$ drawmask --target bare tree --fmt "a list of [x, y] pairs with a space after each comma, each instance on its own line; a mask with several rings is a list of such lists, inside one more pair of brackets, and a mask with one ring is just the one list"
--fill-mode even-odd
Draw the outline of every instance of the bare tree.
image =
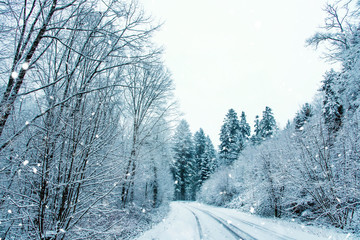
[[[114, 141], [118, 134], [118, 124], [122, 109], [117, 106], [122, 100], [124, 88], [134, 92], [135, 86], [131, 86], [125, 79], [133, 77], [132, 66], [155, 61], [160, 52], [150, 44], [149, 38], [156, 27], [151, 26], [150, 21], [139, 9], [135, 2], [103, 1], [71, 1], [66, 3], [62, 1], [4, 1], [0, 2], [3, 12], [2, 17], [6, 20], [1, 33], [5, 37], [1, 45], [9, 42], [15, 45], [15, 50], [3, 53], [5, 64], [7, 56], [13, 56], [11, 71], [2, 71], [2, 76], [9, 76], [1, 104], [0, 134], [1, 138], [0, 150], [3, 158], [0, 162], [1, 199], [0, 204], [4, 212], [2, 221], [3, 238], [63, 239], [78, 234], [73, 227], [92, 225], [86, 220], [94, 207], [100, 211], [102, 203], [121, 180], [118, 170], [113, 164], [115, 148]], [[111, 228], [111, 222], [103, 225], [98, 224], [99, 232], [105, 232]], [[91, 236], [91, 232], [81, 232], [82, 236]], [[16, 19], [14, 27], [10, 19]], [[150, 94], [157, 94], [157, 89]]]
[[160, 65], [149, 65], [145, 64], [141, 66], [135, 66], [129, 69], [128, 78], [126, 81], [129, 86], [128, 90], [124, 92], [124, 96], [127, 102], [129, 116], [131, 120], [131, 145], [130, 156], [125, 169], [124, 177], [124, 181], [122, 185], [121, 195], [121, 199], [124, 208], [128, 200], [132, 201], [134, 197], [134, 181], [139, 152], [153, 129], [161, 123], [164, 118], [170, 114], [175, 104], [168, 101], [171, 96], [172, 82], [169, 73]]

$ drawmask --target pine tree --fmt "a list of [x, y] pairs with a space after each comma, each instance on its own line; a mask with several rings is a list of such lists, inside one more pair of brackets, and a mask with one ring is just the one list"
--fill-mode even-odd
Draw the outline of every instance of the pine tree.
[[249, 139], [250, 133], [250, 125], [247, 123], [246, 118], [245, 112], [243, 111], [240, 118], [239, 130], [240, 134], [240, 151], [242, 151], [245, 147], [246, 143]]
[[194, 137], [195, 151], [195, 159], [196, 167], [195, 172], [196, 170], [196, 176], [194, 180], [196, 181], [196, 189], [198, 190], [200, 187], [204, 179], [203, 175], [205, 174], [203, 172], [205, 168], [207, 168], [208, 161], [206, 154], [206, 137], [202, 128], [201, 130], [201, 127], [199, 131], [195, 133]]
[[260, 122], [259, 117], [257, 114], [254, 121], [254, 133], [251, 138], [251, 141], [253, 145], [257, 145], [261, 143], [262, 140], [261, 135]]
[[215, 170], [216, 166], [215, 167], [216, 161], [216, 153], [213, 145], [211, 141], [209, 136], [205, 136], [204, 132], [201, 128], [199, 131], [195, 133], [194, 137], [195, 151], [195, 155], [196, 169], [197, 175], [195, 179], [197, 185], [196, 187], [196, 191], [198, 191], [203, 183], [208, 179], [211, 173]]
[[264, 140], [272, 136], [276, 130], [277, 129], [276, 124], [276, 122], [272, 112], [272, 110], [270, 107], [266, 107], [265, 110], [264, 112], [263, 110], [263, 115], [262, 119], [259, 124], [260, 131], [260, 135], [263, 140]]
[[221, 128], [220, 137], [219, 155], [220, 155], [221, 164], [229, 165], [235, 161], [238, 157], [241, 150], [240, 145], [240, 124], [238, 119], [237, 114], [233, 109], [230, 109], [227, 114], [224, 120], [224, 123]]
[[193, 193], [194, 163], [194, 147], [193, 143], [192, 136], [188, 123], [184, 120], [182, 120], [176, 130], [173, 140], [173, 145], [174, 159], [172, 169], [172, 171], [175, 183], [175, 200], [191, 200], [193, 197]]
[[210, 174], [212, 174], [217, 168], [219, 164], [218, 165], [218, 160], [216, 151], [212, 142], [209, 136], [206, 137], [206, 142], [205, 155], [208, 162], [207, 161], [207, 165], [204, 165], [204, 167], [202, 171], [203, 173], [202, 177], [204, 181], [209, 178]]

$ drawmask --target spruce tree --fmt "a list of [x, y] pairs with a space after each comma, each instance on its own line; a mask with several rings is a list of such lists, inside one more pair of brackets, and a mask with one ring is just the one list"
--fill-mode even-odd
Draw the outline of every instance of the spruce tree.
[[224, 123], [221, 128], [220, 137], [221, 142], [219, 148], [219, 152], [221, 164], [229, 165], [233, 163], [238, 157], [241, 150], [240, 145], [240, 125], [237, 114], [233, 109], [230, 109], [227, 114], [224, 120]]
[[266, 107], [265, 110], [264, 112], [263, 110], [263, 115], [262, 119], [259, 124], [260, 135], [262, 139], [263, 140], [264, 140], [272, 136], [276, 130], [277, 128], [275, 119], [273, 115], [272, 110], [270, 107]]
[[173, 177], [175, 182], [175, 200], [192, 200], [194, 196], [193, 191], [194, 165], [194, 147], [193, 143], [192, 136], [188, 123], [183, 119], [178, 126], [175, 132], [173, 139], [173, 145], [174, 159], [173, 163], [172, 168]]
[[205, 180], [207, 180], [212, 172], [214, 171], [216, 162], [216, 153], [213, 145], [209, 137], [210, 136], [205, 136], [204, 132], [201, 128], [198, 132], [196, 132], [194, 136], [195, 154], [196, 170], [197, 174], [195, 178], [196, 183], [197, 185], [196, 190], [198, 191]]
[[201, 130], [201, 127], [199, 131], [195, 133], [194, 137], [195, 151], [195, 159], [196, 167], [195, 172], [196, 170], [196, 176], [194, 180], [196, 181], [196, 189], [198, 190], [200, 187], [204, 179], [203, 175], [204, 175], [203, 171], [207, 167], [208, 161], [208, 159], [206, 159], [206, 137], [202, 128]]
[[218, 160], [216, 151], [212, 142], [209, 136], [206, 137], [206, 142], [205, 155], [208, 162], [207, 163], [202, 170], [203, 175], [202, 176], [203, 181], [209, 178], [210, 174], [212, 174], [217, 168], [219, 164], [218, 165]]
[[253, 145], [257, 145], [261, 143], [262, 139], [261, 135], [260, 122], [259, 117], [257, 114], [254, 121], [254, 133], [251, 138], [251, 141]]
[[323, 112], [325, 123], [327, 127], [329, 132], [333, 132], [334, 133], [338, 131], [342, 124], [344, 112], [343, 104], [341, 104], [341, 101], [335, 89], [335, 82], [337, 82], [339, 77], [339, 73], [335, 72], [333, 69], [326, 73], [321, 90], [324, 94], [323, 107]]
[[240, 118], [239, 130], [240, 134], [239, 140], [240, 144], [240, 151], [242, 151], [245, 147], [246, 143], [249, 139], [250, 133], [250, 125], [247, 123], [246, 118], [245, 112], [243, 111]]

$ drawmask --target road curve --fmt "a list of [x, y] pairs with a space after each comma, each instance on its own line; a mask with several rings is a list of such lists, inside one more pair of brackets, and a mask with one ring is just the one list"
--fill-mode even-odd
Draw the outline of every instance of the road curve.
[[[202, 209], [199, 204], [199, 206], [195, 206], [191, 205], [191, 208], [197, 209], [199, 211], [203, 212], [209, 216], [217, 220], [218, 222], [223, 224], [225, 228], [229, 229], [231, 231], [235, 231], [237, 234], [237, 239], [252, 240], [257, 239], [257, 238], [251, 235], [251, 233], [243, 231], [238, 223], [240, 223], [249, 226], [259, 234], [260, 231], [270, 239], [285, 240], [297, 240], [293, 238], [277, 232], [271, 230], [262, 226], [245, 220], [238, 217], [230, 216], [227, 214], [222, 213], [220, 214], [215, 211], [211, 212], [205, 209]], [[226, 219], [228, 220], [223, 220]]]
[[261, 218], [253, 215], [240, 212], [233, 209], [220, 208], [194, 202], [183, 202], [177, 201], [170, 204], [170, 211], [167, 217], [161, 222], [148, 231], [143, 233], [137, 240], [230, 240], [298, 240], [309, 239], [324, 240], [331, 239], [335, 240], [342, 239], [346, 239], [350, 240], [347, 235], [340, 235], [337, 237], [331, 233], [326, 233], [320, 229], [314, 232], [315, 228], [308, 229], [304, 226], [299, 224], [271, 219]]
[[[213, 219], [229, 232], [236, 238], [234, 239], [249, 240], [258, 240], [246, 232], [234, 225], [230, 222], [214, 214], [209, 211], [193, 207], [192, 208], [197, 210], [198, 211], [202, 212], [208, 216]], [[195, 216], [198, 218], [193, 211], [188, 208], [190, 210], [189, 211], [193, 212], [194, 216]]]

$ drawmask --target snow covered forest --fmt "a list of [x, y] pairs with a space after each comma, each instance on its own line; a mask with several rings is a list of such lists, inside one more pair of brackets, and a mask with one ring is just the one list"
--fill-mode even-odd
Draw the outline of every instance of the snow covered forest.
[[160, 28], [137, 1], [122, 0], [4, 0], [0, 2], [0, 76], [1, 80], [0, 121], [0, 239], [132, 239], [166, 215], [171, 200], [198, 201], [213, 205], [234, 208], [262, 216], [290, 219], [308, 224], [329, 226], [357, 233], [360, 229], [360, 107], [360, 3], [354, 0], [330, 2], [326, 7], [327, 16], [323, 29], [308, 39], [307, 44], [324, 51], [325, 58], [341, 67], [325, 73], [318, 93], [313, 102], [305, 103], [284, 129], [279, 129], [272, 109], [267, 106], [250, 124], [244, 111], [238, 116], [236, 109], [229, 109], [219, 133], [220, 145], [215, 147], [203, 128], [192, 134], [188, 122], [180, 119], [174, 95], [174, 86], [171, 75], [162, 59], [162, 49], [153, 43], [152, 36]]

